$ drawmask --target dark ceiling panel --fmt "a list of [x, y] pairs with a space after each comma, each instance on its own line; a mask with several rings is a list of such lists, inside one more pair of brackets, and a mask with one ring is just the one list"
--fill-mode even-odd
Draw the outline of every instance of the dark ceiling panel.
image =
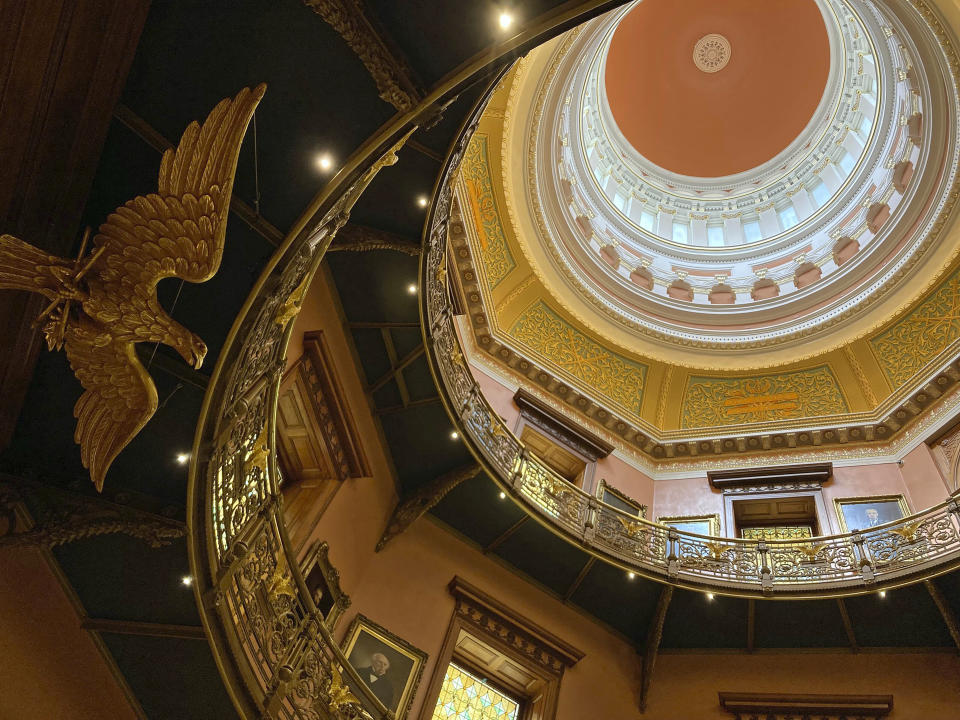
[[442, 76], [483, 49], [508, 37], [512, 33], [501, 33], [498, 23], [499, 14], [502, 7], [516, 6], [515, 13], [517, 24], [535, 17], [562, 3], [552, 0], [524, 0], [523, 4], [484, 2], [465, 2], [459, 0], [405, 0], [367, 0], [366, 4], [380, 23], [386, 28], [392, 40], [398, 44], [414, 69], [428, 86], [435, 84]]
[[437, 392], [433, 377], [430, 371], [428, 363], [425, 357], [421, 357], [410, 365], [404, 372], [404, 378], [412, 401], [436, 396]]
[[[416, 241], [420, 240], [427, 209], [417, 202], [421, 196], [430, 197], [440, 166], [438, 162], [406, 145], [398, 153], [398, 163], [382, 170], [364, 192], [351, 212], [352, 221], [396, 233]], [[448, 110], [459, 117], [469, 109], [458, 102]]]
[[352, 338], [357, 351], [365, 384], [370, 385], [390, 370], [390, 362], [379, 330], [365, 328], [352, 330]]
[[622, 633], [642, 648], [661, 591], [665, 587], [658, 583], [638, 577], [630, 579], [626, 571], [597, 559], [570, 601]]
[[511, 501], [499, 499], [500, 490], [484, 473], [480, 473], [477, 477], [462, 483], [448, 493], [430, 512], [436, 517], [482, 547], [485, 547], [524, 516], [524, 512]]
[[209, 647], [205, 641], [102, 633], [103, 639], [150, 720], [231, 720], [238, 717], [221, 680]]
[[358, 322], [420, 322], [417, 295], [408, 293], [408, 285], [418, 283], [418, 258], [387, 250], [368, 252], [338, 252], [330, 254], [327, 259], [347, 320]]
[[673, 595], [666, 619], [661, 646], [665, 648], [745, 648], [747, 636], [747, 600], [717, 595], [710, 601], [704, 593], [676, 589]]
[[413, 328], [394, 328], [389, 330], [398, 358], [402, 358], [412, 351], [419, 347], [423, 341], [422, 331], [418, 326]]
[[845, 600], [858, 643], [862, 646], [888, 647], [892, 646], [921, 647], [949, 646], [953, 643], [942, 618], [927, 591], [921, 584], [887, 591], [884, 598], [877, 593], [849, 598]]
[[[562, 595], [576, 578], [587, 558], [587, 554], [531, 518], [492, 552], [556, 593]], [[499, 501], [489, 500], [493, 504]]]
[[472, 462], [473, 458], [461, 441], [451, 439], [449, 434], [453, 427], [442, 405], [434, 404], [414, 407], [399, 412], [381, 416], [381, 421], [396, 468], [405, 493], [431, 480], [448, 471]]
[[[123, 96], [124, 102], [174, 143], [189, 121], [205, 117], [216, 101], [234, 95], [241, 87], [267, 82], [268, 90], [256, 113], [262, 215], [283, 231], [288, 228], [327, 179], [314, 167], [316, 152], [326, 150], [340, 163], [395, 112], [392, 107], [380, 99], [372, 78], [343, 40], [317, 15], [298, 0], [238, 0], [228, 3], [214, 3], [203, 0], [153, 3]], [[241, 159], [237, 191], [247, 200], [253, 202], [252, 158], [248, 155]]]
[[189, 573], [185, 539], [180, 539], [165, 547], [154, 549], [138, 539], [119, 534], [95, 537], [61, 546], [54, 550], [54, 555], [69, 578], [89, 616], [94, 618], [200, 626], [193, 590], [182, 583], [182, 578]]
[[397, 383], [393, 379], [373, 393], [373, 399], [376, 406], [382, 408], [399, 406], [402, 400]]
[[755, 600], [755, 647], [762, 648], [817, 647], [850, 647], [836, 600], [828, 600], [787, 602]]

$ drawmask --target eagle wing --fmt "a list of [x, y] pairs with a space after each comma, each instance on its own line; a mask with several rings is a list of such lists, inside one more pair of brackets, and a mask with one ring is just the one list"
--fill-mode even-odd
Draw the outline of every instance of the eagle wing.
[[114, 459], [156, 412], [158, 401], [155, 385], [144, 367], [136, 357], [133, 343], [115, 339], [108, 331], [100, 331], [89, 321], [82, 320], [68, 329], [65, 339], [65, 349], [70, 365], [85, 391], [75, 405], [74, 412], [77, 422], [74, 439], [80, 446], [83, 465], [87, 468], [98, 491], [102, 490], [105, 474]]
[[267, 86], [261, 84], [254, 89], [244, 88], [235, 98], [222, 100], [210, 113], [202, 125], [194, 121], [185, 129], [178, 146], [165, 152], [160, 167], [157, 193], [134, 198], [110, 215], [93, 240], [95, 247], [103, 249], [103, 256], [97, 266], [104, 284], [127, 277], [137, 284], [155, 285], [162, 278], [175, 276], [191, 282], [203, 282], [210, 279], [218, 270], [223, 252], [227, 219], [239, 152], [246, 129]]

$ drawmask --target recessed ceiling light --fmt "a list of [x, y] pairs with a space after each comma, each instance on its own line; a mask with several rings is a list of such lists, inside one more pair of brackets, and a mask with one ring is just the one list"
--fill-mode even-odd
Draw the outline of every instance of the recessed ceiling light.
[[181, 579], [181, 583], [185, 586], [191, 586], [193, 583], [193, 579], [191, 576], [187, 575], [188, 576], [183, 576]]
[[707, 593], [706, 596], [709, 601], [712, 601], [714, 598], [714, 594], [712, 593]]
[[506, 498], [506, 496], [505, 492], [501, 491], [499, 494], [499, 498], [502, 500]]
[[407, 286], [407, 292], [412, 295], [412, 294], [416, 294], [417, 290], [417, 285], [412, 283]]
[[333, 166], [333, 159], [328, 153], [321, 153], [316, 158], [316, 165], [318, 169], [325, 172], [331, 170]]
[[177, 463], [182, 465], [187, 463], [189, 460], [189, 454], [183, 453], [179, 453], [176, 457]]
[[886, 596], [886, 591], [884, 590], [879, 591], [880, 598], [885, 598]]
[[417, 204], [421, 207], [426, 207], [429, 203], [429, 199], [424, 195], [422, 195], [417, 198]]
[[631, 572], [629, 572], [628, 571], [627, 576], [629, 580], [633, 580], [635, 577], [635, 573]]
[[460, 437], [459, 436], [458, 432], [454, 430], [455, 431], [451, 431], [450, 436], [451, 440], [456, 440]]
[[498, 20], [500, 28], [503, 30], [507, 30], [511, 26], [513, 22], [513, 16], [509, 12], [503, 11], [500, 12]]

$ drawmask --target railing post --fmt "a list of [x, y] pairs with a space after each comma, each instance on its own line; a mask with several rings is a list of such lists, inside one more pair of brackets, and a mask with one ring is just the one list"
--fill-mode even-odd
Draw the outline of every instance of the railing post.
[[584, 531], [582, 536], [585, 543], [593, 544], [596, 533], [596, 521], [599, 510], [599, 505], [597, 500], [590, 496], [588, 499], [584, 523]]
[[772, 594], [773, 588], [773, 579], [772, 570], [769, 563], [769, 547], [765, 541], [758, 541], [757, 548], [760, 555], [761, 565], [761, 586], [762, 592], [766, 595]]
[[854, 546], [855, 554], [859, 560], [859, 566], [862, 579], [865, 585], [870, 585], [874, 583], [876, 579], [871, 558], [869, 552], [865, 546], [865, 541], [863, 535], [859, 532], [854, 532], [850, 538]]
[[677, 551], [677, 542], [679, 538], [678, 532], [671, 526], [668, 531], [668, 544], [667, 567], [668, 576], [675, 579], [679, 574], [679, 567]]

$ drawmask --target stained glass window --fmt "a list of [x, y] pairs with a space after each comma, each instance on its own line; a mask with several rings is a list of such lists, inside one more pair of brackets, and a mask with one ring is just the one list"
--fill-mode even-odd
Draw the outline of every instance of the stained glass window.
[[483, 681], [451, 662], [447, 669], [432, 720], [516, 720], [519, 713], [518, 703], [504, 695]]

